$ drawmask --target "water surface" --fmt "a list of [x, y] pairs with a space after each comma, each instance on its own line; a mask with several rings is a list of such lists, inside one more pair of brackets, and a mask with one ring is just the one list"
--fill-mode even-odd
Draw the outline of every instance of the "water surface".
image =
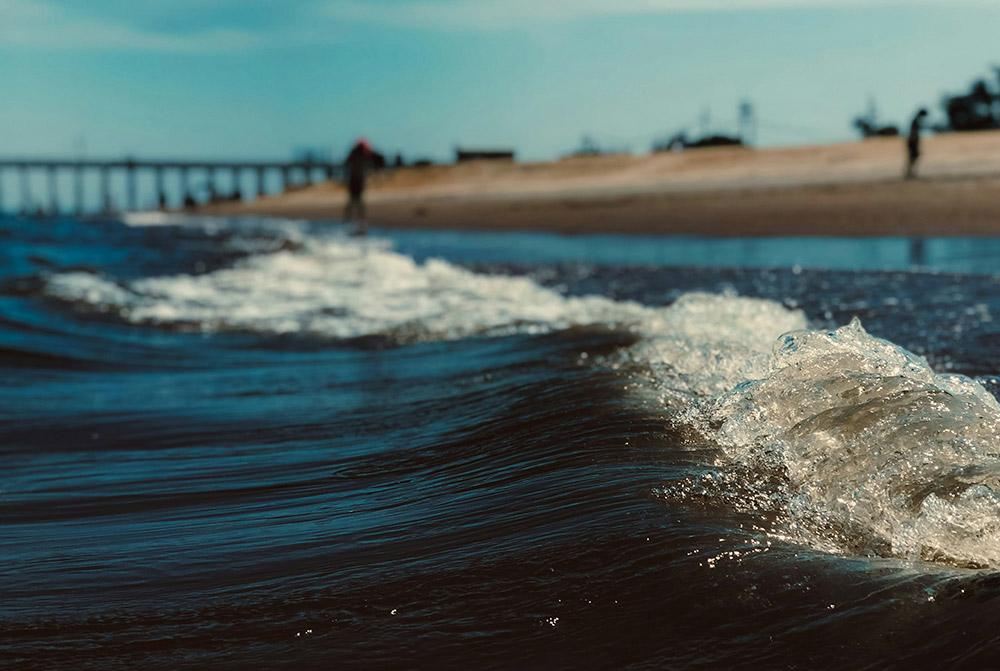
[[13, 667], [430, 668], [872, 668], [928, 666], [983, 668], [995, 660], [1000, 530], [996, 400], [1000, 302], [992, 241], [925, 240], [916, 260], [912, 240], [837, 241], [656, 239], [405, 232], [350, 239], [338, 226], [262, 220], [33, 221], [0, 219], [0, 525], [0, 662]]

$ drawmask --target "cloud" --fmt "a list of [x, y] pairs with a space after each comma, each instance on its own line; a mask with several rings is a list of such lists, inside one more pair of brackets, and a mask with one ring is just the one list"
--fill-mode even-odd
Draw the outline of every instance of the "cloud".
[[417, 0], [410, 2], [366, 2], [362, 0], [328, 0], [323, 6], [324, 15], [337, 20], [437, 29], [492, 29], [513, 28], [539, 22], [622, 16], [651, 15], [677, 12], [740, 11], [772, 9], [862, 8], [875, 6], [954, 5], [990, 5], [988, 0], [847, 0]]
[[261, 36], [245, 31], [221, 29], [189, 34], [180, 34], [148, 31], [131, 27], [124, 23], [88, 18], [36, 0], [0, 0], [0, 48], [42, 48], [48, 50], [138, 50], [168, 52], [220, 52], [245, 50], [261, 44]]

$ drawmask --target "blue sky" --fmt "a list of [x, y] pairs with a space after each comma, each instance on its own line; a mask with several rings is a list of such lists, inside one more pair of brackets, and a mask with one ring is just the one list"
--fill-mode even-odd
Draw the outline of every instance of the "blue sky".
[[645, 151], [653, 139], [683, 128], [695, 131], [703, 108], [710, 110], [713, 130], [732, 132], [739, 100], [753, 100], [761, 120], [759, 139], [764, 146], [852, 139], [850, 120], [874, 95], [885, 120], [904, 123], [919, 104], [937, 110], [941, 93], [961, 90], [1000, 61], [995, 32], [1000, 25], [1000, 3], [984, 0], [552, 0], [177, 0], [0, 0], [0, 154], [69, 154], [110, 155], [284, 158], [296, 147], [313, 146], [342, 152], [359, 133], [369, 136], [378, 148], [412, 157], [448, 158], [454, 145], [513, 146], [524, 159], [551, 158], [574, 150], [585, 132], [606, 146]]

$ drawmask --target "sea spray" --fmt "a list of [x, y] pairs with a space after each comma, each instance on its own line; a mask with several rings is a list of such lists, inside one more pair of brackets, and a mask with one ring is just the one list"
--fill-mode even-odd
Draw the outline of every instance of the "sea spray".
[[720, 446], [728, 461], [750, 473], [778, 469], [785, 478], [786, 513], [782, 533], [822, 548], [844, 552], [936, 560], [964, 566], [997, 566], [1000, 561], [1000, 455], [1000, 405], [979, 383], [960, 375], [936, 375], [925, 360], [885, 340], [869, 335], [857, 319], [835, 331], [799, 331], [786, 334], [776, 342], [767, 376], [743, 382], [699, 408], [702, 432]]
[[670, 496], [691, 498], [694, 493], [778, 517], [775, 533], [833, 552], [928, 559], [966, 566], [1000, 565], [999, 441], [1000, 409], [993, 397], [971, 378], [935, 374], [926, 361], [887, 341], [870, 336], [857, 321], [834, 331], [809, 330], [805, 315], [771, 300], [693, 292], [662, 308], [597, 296], [567, 297], [526, 277], [479, 274], [439, 259], [419, 263], [378, 240], [300, 237], [302, 245], [252, 256], [230, 267], [203, 274], [150, 277], [127, 282], [80, 271], [47, 277], [44, 293], [83, 310], [113, 314], [135, 324], [202, 331], [240, 330], [268, 334], [299, 333], [338, 338], [381, 336], [397, 343], [559, 330], [587, 324], [631, 330], [640, 340], [624, 354], [676, 412], [675, 419], [719, 447], [724, 458], [715, 470], [664, 489]]

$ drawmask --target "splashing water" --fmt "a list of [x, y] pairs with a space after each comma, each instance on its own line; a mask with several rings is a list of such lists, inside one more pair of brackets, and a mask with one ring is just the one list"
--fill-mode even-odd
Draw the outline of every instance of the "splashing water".
[[768, 300], [702, 293], [687, 294], [665, 308], [596, 296], [568, 297], [524, 277], [482, 275], [441, 260], [416, 261], [392, 250], [385, 241], [297, 237], [302, 247], [252, 256], [231, 267], [204, 274], [152, 277], [124, 283], [81, 271], [48, 277], [45, 293], [82, 309], [110, 313], [136, 324], [206, 331], [237, 330], [276, 334], [307, 333], [342, 339], [378, 335], [400, 342], [560, 330], [581, 324], [630, 329], [641, 338], [627, 354], [665, 399], [684, 408], [676, 417], [722, 448], [730, 473], [723, 487], [741, 488], [758, 508], [781, 507], [779, 534], [834, 552], [918, 558], [967, 566], [996, 566], [1000, 561], [1000, 458], [997, 453], [1000, 405], [979, 383], [961, 376], [935, 374], [926, 361], [885, 340], [870, 336], [857, 320], [832, 332], [809, 330], [804, 314]]
[[340, 338], [380, 335], [400, 340], [450, 340], [478, 334], [548, 331], [595, 324], [634, 329], [647, 334], [682, 334], [689, 338], [704, 338], [710, 334], [720, 341], [748, 342], [760, 350], [786, 329], [805, 327], [803, 318], [770, 301], [695, 294], [661, 310], [598, 296], [566, 297], [525, 277], [483, 275], [435, 258], [421, 264], [392, 250], [385, 241], [356, 241], [348, 238], [312, 240], [304, 249], [251, 257], [232, 267], [201, 275], [155, 277], [122, 283], [97, 275], [78, 272], [53, 275], [46, 283], [47, 295], [73, 303], [78, 309], [116, 314], [132, 323], [207, 331], [244, 330], [265, 333], [308, 333]]
[[777, 341], [767, 376], [742, 383], [702, 407], [702, 426], [734, 463], [779, 469], [787, 479], [787, 534], [833, 551], [944, 561], [963, 566], [996, 566], [1000, 560], [1000, 454], [1000, 404], [978, 383], [964, 376], [935, 374], [926, 361], [889, 342], [869, 335], [857, 320], [832, 332], [800, 331], [786, 334]]

